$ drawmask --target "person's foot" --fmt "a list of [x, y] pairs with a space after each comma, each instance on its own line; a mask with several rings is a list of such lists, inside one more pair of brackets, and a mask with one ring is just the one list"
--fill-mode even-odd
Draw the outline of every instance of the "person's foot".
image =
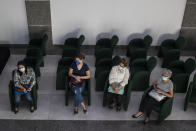
[[15, 108], [14, 111], [15, 114], [17, 114], [19, 110], [17, 109], [19, 108]]
[[121, 108], [120, 106], [117, 106], [116, 109], [117, 112], [120, 112]]
[[30, 109], [30, 112], [33, 113], [35, 109], [33, 105]]
[[115, 103], [112, 104], [108, 106], [111, 110], [112, 109], [115, 107]]
[[74, 110], [74, 115], [77, 114], [78, 114], [78, 109], [76, 107]]
[[138, 113], [131, 116], [134, 118], [138, 118], [142, 116], [144, 114], [142, 112], [138, 112]]
[[146, 117], [143, 123], [146, 124], [150, 121], [150, 118], [148, 117]]

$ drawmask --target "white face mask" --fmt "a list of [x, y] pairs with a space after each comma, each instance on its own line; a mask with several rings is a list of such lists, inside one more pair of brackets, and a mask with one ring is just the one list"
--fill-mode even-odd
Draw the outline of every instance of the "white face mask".
[[162, 80], [164, 81], [168, 80], [168, 77], [162, 76]]
[[23, 73], [25, 72], [25, 68], [20, 68], [19, 71]]
[[123, 66], [122, 68], [119, 64], [118, 68], [119, 70], [123, 70]]

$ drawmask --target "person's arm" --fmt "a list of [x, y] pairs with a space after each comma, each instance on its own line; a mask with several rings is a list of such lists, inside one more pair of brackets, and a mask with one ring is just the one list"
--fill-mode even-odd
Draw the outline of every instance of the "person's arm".
[[125, 69], [125, 74], [122, 82], [120, 83], [119, 88], [119, 89], [123, 88], [128, 84], [129, 76], [130, 76], [129, 71], [128, 69]]
[[173, 96], [173, 88], [170, 88], [170, 91], [168, 93], [159, 89], [157, 89], [157, 93], [159, 93], [167, 97], [172, 98]]
[[152, 85], [153, 85], [154, 89], [157, 89], [157, 81], [154, 81]]
[[113, 67], [110, 72], [109, 77], [109, 83], [112, 87], [114, 90], [116, 87], [114, 81], [115, 83], [115, 67]]
[[81, 76], [78, 78], [83, 79], [85, 80], [86, 79], [90, 79], [90, 71], [88, 71], [90, 70], [86, 71], [86, 76]]
[[15, 71], [14, 76], [14, 86], [25, 91], [26, 91], [26, 88], [21, 85], [20, 82], [20, 77], [17, 72], [18, 71]]
[[36, 83], [36, 77], [33, 69], [30, 69], [31, 73], [32, 77], [31, 75], [30, 86], [30, 90], [33, 88]]

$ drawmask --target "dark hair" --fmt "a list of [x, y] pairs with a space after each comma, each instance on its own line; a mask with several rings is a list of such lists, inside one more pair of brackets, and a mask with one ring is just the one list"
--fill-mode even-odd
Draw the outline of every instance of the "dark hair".
[[[17, 66], [22, 65], [25, 67], [25, 73], [27, 73], [27, 67], [25, 61], [21, 60], [22, 61], [18, 61]], [[18, 70], [17, 71], [18, 71], [21, 77], [22, 73]]]
[[85, 58], [85, 54], [84, 53], [80, 53], [75, 57], [78, 58], [81, 60], [84, 60]]
[[122, 58], [120, 62], [120, 63], [124, 64], [125, 68], [126, 67], [128, 63], [127, 59], [123, 58]]

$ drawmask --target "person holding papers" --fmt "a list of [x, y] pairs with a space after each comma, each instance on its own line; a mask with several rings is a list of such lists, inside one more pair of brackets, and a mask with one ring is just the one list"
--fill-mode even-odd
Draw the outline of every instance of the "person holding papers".
[[146, 117], [144, 121], [144, 124], [148, 123], [150, 119], [150, 115], [154, 106], [158, 106], [165, 102], [165, 99], [166, 101], [167, 97], [172, 98], [173, 96], [173, 84], [171, 80], [170, 80], [172, 73], [170, 70], [166, 69], [164, 69], [161, 77], [158, 81], [153, 82], [153, 87], [154, 87], [148, 94], [144, 99], [144, 102], [143, 100], [139, 109], [139, 112], [131, 116], [134, 118], [138, 118], [140, 117], [144, 114], [144, 110], [146, 113]]

